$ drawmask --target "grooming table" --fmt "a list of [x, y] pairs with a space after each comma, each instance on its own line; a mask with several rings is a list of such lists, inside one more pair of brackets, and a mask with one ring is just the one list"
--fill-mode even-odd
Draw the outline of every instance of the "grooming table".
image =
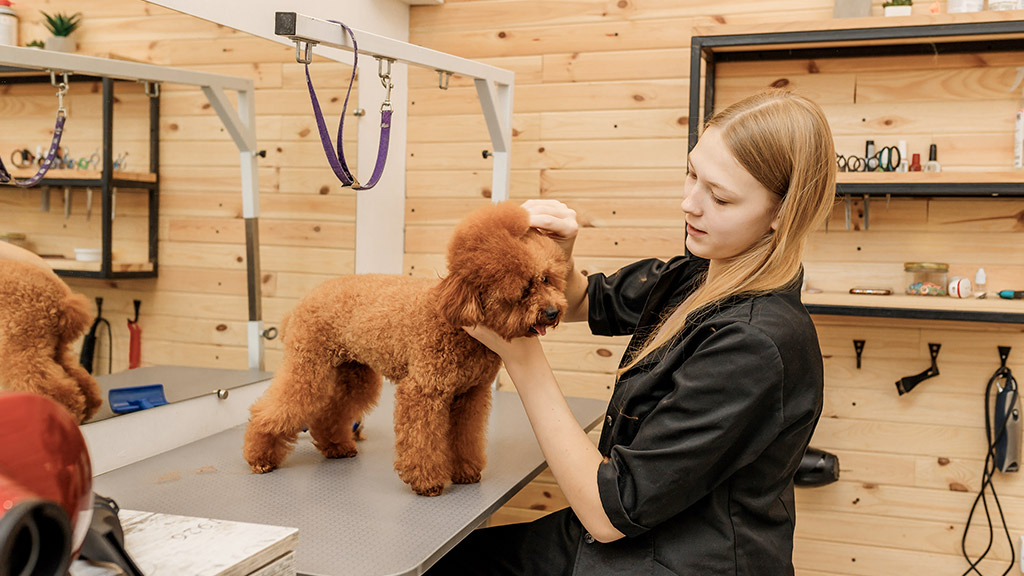
[[[261, 476], [251, 473], [241, 454], [244, 423], [152, 457], [100, 474], [94, 480], [94, 491], [116, 500], [120, 508], [299, 528], [299, 542], [295, 557], [298, 573], [312, 576], [345, 575], [414, 575], [422, 573], [541, 472], [545, 463], [517, 394], [510, 392], [494, 392], [488, 437], [488, 463], [480, 483], [471, 485], [448, 485], [440, 497], [425, 497], [414, 494], [393, 471], [394, 439], [392, 420], [394, 386], [385, 382], [379, 405], [363, 420], [366, 439], [358, 444], [360, 455], [351, 459], [326, 460], [311, 444], [308, 434], [301, 434], [297, 446], [278, 470]], [[604, 418], [605, 401], [570, 397], [569, 404], [581, 425], [588, 431]], [[144, 427], [146, 413], [158, 414], [167, 406], [109, 419]], [[106, 449], [95, 445], [89, 449]]]

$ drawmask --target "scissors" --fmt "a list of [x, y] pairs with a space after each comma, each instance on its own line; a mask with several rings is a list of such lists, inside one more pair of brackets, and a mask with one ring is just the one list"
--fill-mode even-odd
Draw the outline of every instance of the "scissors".
[[126, 170], [127, 162], [128, 152], [124, 152], [124, 153], [120, 155], [114, 160], [113, 165], [113, 170]]
[[14, 166], [21, 168], [27, 168], [33, 165], [36, 159], [34, 155], [27, 149], [22, 149], [20, 150], [14, 150], [11, 154], [11, 161]]
[[864, 165], [864, 159], [858, 156], [844, 156], [837, 153], [836, 155], [837, 159], [837, 164], [839, 172], [861, 172]]
[[99, 153], [95, 152], [88, 157], [83, 157], [78, 160], [78, 168], [83, 170], [99, 165], [100, 161], [100, 157]]
[[896, 171], [902, 160], [900, 150], [894, 146], [887, 146], [879, 149], [876, 154], [871, 158], [877, 162], [869, 163], [869, 168], [872, 163], [877, 171]]

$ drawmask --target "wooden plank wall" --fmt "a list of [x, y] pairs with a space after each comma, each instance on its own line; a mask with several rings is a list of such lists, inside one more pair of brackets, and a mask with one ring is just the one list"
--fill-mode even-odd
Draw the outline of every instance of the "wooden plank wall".
[[[301, 64], [295, 62], [293, 49], [137, 0], [99, 0], [86, 4], [64, 0], [26, 0], [17, 4], [22, 44], [45, 35], [39, 12], [83, 12], [83, 27], [76, 33], [80, 54], [131, 60], [254, 78], [256, 84], [257, 142], [268, 154], [259, 161], [263, 313], [267, 326], [276, 325], [307, 291], [326, 278], [354, 271], [354, 195], [341, 188], [326, 164], [312, 117]], [[75, 291], [104, 298], [103, 314], [113, 322], [115, 372], [127, 368], [128, 333], [124, 319], [132, 313], [132, 299], [142, 300], [143, 364], [167, 364], [242, 369], [247, 368], [245, 247], [238, 151], [201, 91], [195, 87], [164, 85], [162, 91], [160, 137], [160, 170], [159, 278], [115, 282], [69, 279]], [[100, 247], [99, 194], [96, 190], [92, 218], [85, 220], [85, 189], [72, 190], [72, 216], [64, 219], [62, 190], [53, 189], [50, 213], [40, 212], [40, 192], [4, 189], [0, 191], [0, 232], [26, 232], [31, 247], [41, 253], [72, 255], [73, 247]], [[49, 144], [56, 101], [52, 87], [45, 85], [0, 87], [0, 152], [8, 159], [11, 149]], [[116, 84], [114, 152], [129, 152], [129, 169], [148, 167], [148, 106], [141, 85]], [[94, 152], [101, 144], [99, 83], [76, 81], [72, 75], [64, 140], [74, 157]], [[146, 196], [139, 191], [118, 190], [114, 253], [127, 261], [146, 252]], [[329, 122], [336, 122], [350, 67], [321, 61], [310, 66]], [[278, 341], [267, 343], [267, 368], [273, 370], [281, 357]], [[107, 373], [106, 344], [102, 343], [96, 366], [99, 373]], [[350, 157], [355, 157], [354, 131], [348, 131], [353, 139], [345, 144]]]
[[[726, 24], [798, 27], [832, 22], [830, 0], [737, 2], [633, 0], [609, 1], [449, 0], [442, 6], [412, 8], [411, 41], [516, 71], [512, 199], [560, 198], [578, 211], [584, 226], [576, 246], [583, 269], [609, 272], [639, 257], [668, 257], [682, 250], [681, 185], [685, 170], [691, 28]], [[1018, 325], [816, 317], [827, 377], [824, 413], [812, 444], [840, 456], [841, 481], [823, 488], [799, 488], [796, 563], [799, 575], [961, 574], [968, 565], [960, 556], [960, 543], [971, 504], [979, 490], [985, 443], [983, 406], [985, 385], [998, 364], [997, 345], [1012, 345], [1011, 368], [1024, 371], [1024, 338]], [[903, 138], [926, 161], [928, 143], [937, 142], [944, 169], [974, 174], [1006, 171], [1010, 165], [1014, 98], [1009, 91], [1015, 67], [1024, 65], [1024, 54], [990, 54], [962, 57], [878, 59], [719, 66], [719, 107], [763, 86], [785, 84], [821, 102], [830, 116], [839, 152], [862, 152], [866, 138], [888, 146]], [[1024, 286], [1020, 241], [1020, 199], [936, 200], [874, 199], [866, 227], [862, 200], [854, 203], [851, 229], [846, 231], [842, 205], [838, 205], [828, 228], [815, 233], [806, 257], [809, 285], [843, 292], [856, 283], [884, 283], [902, 290], [904, 260], [949, 261], [952, 274], [972, 276], [984, 265], [992, 290]], [[444, 269], [443, 249], [451, 224], [489, 197], [489, 161], [480, 156], [488, 142], [471, 83], [455, 77], [447, 94], [436, 89], [433, 75], [412, 72], [405, 272], [429, 276]], [[545, 337], [545, 349], [566, 393], [606, 399], [625, 340], [592, 337], [582, 325], [565, 325]], [[493, 524], [530, 520], [567, 504], [550, 475], [544, 473], [491, 519]], [[1019, 475], [1000, 475], [995, 482], [1015, 543], [1024, 529], [1024, 484]], [[899, 397], [893, 382], [929, 367], [928, 342], [941, 342], [940, 373], [908, 395]], [[984, 573], [1002, 573], [1011, 553], [1005, 541], [998, 541], [983, 566]], [[975, 554], [984, 549], [987, 530], [979, 511], [967, 547]], [[867, 340], [861, 368], [857, 369], [853, 339]], [[917, 22], [926, 21], [930, 2], [914, 5]], [[1024, 19], [1024, 12], [999, 16]]]
[[[681, 250], [682, 216], [678, 207], [685, 164], [690, 29], [723, 24], [784, 25], [831, 22], [831, 0], [713, 2], [709, 0], [450, 0], [442, 6], [412, 8], [411, 41], [516, 71], [512, 198], [560, 198], [576, 208], [585, 227], [577, 244], [579, 263], [587, 271], [609, 271], [640, 257], [673, 255]], [[841, 456], [842, 480], [825, 488], [800, 489], [796, 560], [799, 575], [962, 574], [959, 538], [979, 484], [984, 442], [983, 389], [997, 365], [996, 345], [1014, 345], [1010, 366], [1023, 374], [1021, 326], [817, 317], [828, 380], [824, 414], [813, 444]], [[298, 66], [290, 49], [135, 0], [97, 0], [85, 6], [66, 0], [24, 0], [18, 3], [22, 41], [43, 37], [37, 10], [85, 12], [79, 52], [253, 77], [257, 83], [258, 137], [268, 157], [260, 162], [264, 318], [274, 326], [304, 293], [324, 278], [353, 271], [353, 198], [339, 188], [321, 159]], [[167, 86], [162, 104], [160, 278], [113, 282], [70, 280], [74, 290], [105, 298], [104, 313], [115, 325], [115, 371], [126, 366], [128, 317], [134, 297], [143, 300], [144, 363], [245, 368], [244, 248], [236, 151], [198, 89]], [[796, 88], [824, 101], [835, 127], [841, 151], [856, 152], [867, 137], [888, 145], [902, 133], [916, 152], [934, 139], [947, 169], [977, 172], [1008, 165], [1011, 98], [1000, 89], [1020, 55], [986, 55], [973, 60], [907, 63], [922, 75], [889, 74], [880, 61], [843, 62], [824, 83], [799, 62], [794, 69], [723, 70], [723, 81], [739, 92], [787, 78]], [[873, 202], [869, 230], [857, 205], [851, 230], [845, 230], [841, 207], [813, 241], [806, 260], [810, 284], [838, 289], [861, 277], [899, 283], [903, 260], [945, 259], [961, 274], [985, 265], [992, 289], [1021, 288], [1020, 200], [894, 200]], [[443, 247], [455, 221], [490, 197], [490, 163], [480, 152], [490, 146], [471, 82], [455, 77], [446, 93], [436, 89], [436, 75], [411, 70], [405, 273], [430, 277], [444, 270]], [[25, 232], [40, 251], [68, 253], [75, 245], [97, 245], [97, 215], [85, 222], [83, 190], [74, 190], [72, 217], [66, 221], [57, 191], [49, 214], [39, 212], [39, 191], [2, 190], [0, 194], [0, 232]], [[625, 340], [591, 337], [581, 325], [564, 325], [544, 339], [561, 385], [568, 394], [606, 398]], [[48, 141], [53, 109], [51, 89], [0, 87], [0, 152]], [[145, 156], [145, 101], [138, 87], [126, 86], [118, 93], [116, 151], [128, 150], [136, 168]], [[67, 140], [76, 156], [99, 146], [96, 86], [73, 82]], [[566, 504], [550, 476], [544, 474], [495, 515], [494, 523], [534, 518]], [[117, 247], [139, 249], [144, 209], [138, 194], [126, 190], [118, 197]], [[1024, 529], [1024, 480], [1002, 475], [995, 482], [1015, 539]], [[940, 375], [900, 398], [892, 382], [928, 367], [928, 342], [941, 342]], [[339, 64], [313, 66], [325, 98], [334, 105], [346, 72]], [[1007, 545], [997, 542], [984, 571], [995, 573], [1010, 556]], [[984, 528], [977, 519], [968, 549], [983, 549]], [[867, 340], [861, 369], [856, 368], [852, 339]], [[909, 103], [897, 116], [888, 104], [894, 92]], [[268, 345], [268, 368], [277, 367], [279, 347]], [[930, 2], [917, 2], [914, 12], [926, 15]]]

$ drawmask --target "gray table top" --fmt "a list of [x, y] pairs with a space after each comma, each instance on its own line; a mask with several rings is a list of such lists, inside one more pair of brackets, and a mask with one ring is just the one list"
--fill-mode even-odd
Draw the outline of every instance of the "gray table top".
[[[299, 544], [296, 554], [298, 573], [314, 576], [357, 575], [412, 575], [421, 574], [542, 471], [545, 463], [517, 394], [495, 391], [488, 431], [488, 463], [478, 485], [448, 485], [440, 497], [425, 497], [414, 494], [393, 471], [393, 385], [386, 383], [378, 406], [364, 421], [366, 440], [359, 443], [359, 455], [353, 459], [326, 460], [313, 447], [307, 434], [301, 434], [295, 450], [274, 473], [253, 475], [241, 455], [244, 425], [96, 477], [93, 489], [127, 509], [294, 527], [299, 528]], [[587, 431], [603, 419], [607, 403], [595, 399], [568, 398], [576, 418]]]

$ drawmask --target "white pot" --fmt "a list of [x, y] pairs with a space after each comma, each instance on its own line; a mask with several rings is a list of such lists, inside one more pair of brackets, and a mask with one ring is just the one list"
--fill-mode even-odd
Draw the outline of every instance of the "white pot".
[[77, 50], [77, 43], [72, 37], [52, 36], [46, 39], [45, 44], [45, 49], [59, 52], [72, 53]]
[[907, 6], [901, 5], [899, 6], [887, 6], [883, 8], [884, 12], [884, 16], [888, 17], [905, 16], [910, 16], [912, 13], [912, 6]]

